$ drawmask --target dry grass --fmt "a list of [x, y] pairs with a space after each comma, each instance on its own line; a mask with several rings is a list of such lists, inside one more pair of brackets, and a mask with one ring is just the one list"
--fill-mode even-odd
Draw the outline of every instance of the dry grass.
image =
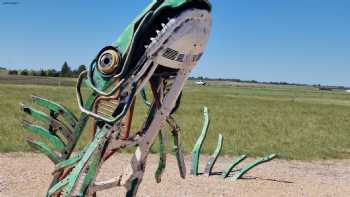
[[[208, 106], [211, 119], [209, 134], [204, 146], [204, 153], [210, 154], [216, 146], [218, 134], [222, 133], [224, 137], [224, 146], [223, 153], [232, 155], [245, 154], [252, 156], [259, 156], [271, 153], [277, 153], [281, 158], [306, 160], [313, 159], [350, 158], [350, 95], [342, 92], [326, 92], [307, 87], [286, 87], [280, 86], [258, 87], [238, 87], [217, 85], [204, 87], [196, 86], [190, 82], [185, 88], [181, 106], [176, 116], [183, 130], [183, 143], [186, 152], [190, 152], [200, 132], [202, 123], [202, 109], [204, 105]], [[22, 85], [10, 85], [0, 84], [0, 152], [26, 151], [30, 150], [24, 141], [26, 133], [20, 126], [20, 119], [24, 117], [19, 111], [18, 103], [23, 101], [30, 104], [30, 94], [38, 95], [58, 102], [72, 109], [78, 114], [78, 110], [73, 87], [65, 87]], [[135, 125], [139, 125], [144, 117], [145, 108], [139, 98], [135, 121]], [[90, 131], [86, 130], [80, 146], [88, 140]], [[172, 142], [169, 138], [168, 143], [170, 148]], [[157, 146], [152, 150], [157, 151]]]

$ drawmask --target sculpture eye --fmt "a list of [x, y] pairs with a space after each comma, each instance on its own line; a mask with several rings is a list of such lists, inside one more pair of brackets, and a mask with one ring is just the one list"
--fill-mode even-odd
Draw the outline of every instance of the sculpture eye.
[[120, 59], [119, 53], [115, 50], [112, 49], [108, 49], [101, 53], [100, 54], [98, 60], [98, 68], [102, 73], [107, 74], [112, 74], [113, 72], [118, 66]]

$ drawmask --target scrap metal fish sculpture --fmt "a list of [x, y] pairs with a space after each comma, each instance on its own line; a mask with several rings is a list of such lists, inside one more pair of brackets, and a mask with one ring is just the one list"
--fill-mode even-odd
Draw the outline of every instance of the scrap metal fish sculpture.
[[[44, 138], [46, 143], [31, 139], [27, 140], [30, 146], [45, 154], [55, 165], [52, 182], [46, 196], [96, 196], [97, 192], [114, 187], [122, 186], [126, 187], [126, 196], [135, 196], [144, 174], [146, 164], [146, 160], [151, 147], [159, 135], [160, 139], [161, 158], [156, 174], [156, 179], [158, 183], [165, 166], [164, 137], [163, 129], [167, 123], [172, 129], [175, 150], [181, 177], [185, 178], [186, 172], [180, 138], [180, 128], [172, 116], [180, 104], [181, 92], [190, 73], [201, 57], [206, 46], [211, 28], [211, 6], [208, 0], [153, 0], [147, 8], [124, 30], [115, 43], [102, 49], [93, 60], [88, 70], [81, 73], [78, 80], [76, 88], [77, 100], [81, 113], [78, 117], [64, 106], [40, 97], [33, 96], [33, 103], [47, 109], [47, 114], [26, 105], [22, 104], [22, 110], [31, 117], [31, 121], [23, 120], [23, 126], [30, 132]], [[97, 181], [96, 178], [103, 163], [110, 158], [113, 154], [127, 148], [135, 148], [135, 152], [132, 157], [130, 162], [123, 174], [106, 181]], [[136, 95], [140, 94], [146, 99], [144, 87], [149, 81], [153, 99], [145, 102], [149, 108], [147, 116], [136, 132], [131, 131]], [[89, 118], [93, 118], [93, 139], [81, 150], [77, 151], [75, 148]], [[87, 89], [91, 91], [86, 95]]]

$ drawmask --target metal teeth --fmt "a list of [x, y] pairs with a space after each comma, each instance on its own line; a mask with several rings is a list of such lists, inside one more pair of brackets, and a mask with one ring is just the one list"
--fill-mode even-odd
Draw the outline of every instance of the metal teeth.
[[150, 39], [152, 42], [156, 41], [156, 38], [151, 37]]
[[161, 26], [164, 28], [166, 25], [163, 23], [161, 23]]
[[150, 45], [145, 45], [143, 46], [147, 49], [149, 46]]
[[161, 32], [158, 30], [156, 30], [156, 33], [159, 34]]

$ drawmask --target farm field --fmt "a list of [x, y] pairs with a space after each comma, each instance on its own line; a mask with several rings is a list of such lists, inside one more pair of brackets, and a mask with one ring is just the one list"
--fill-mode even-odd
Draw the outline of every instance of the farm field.
[[[206, 141], [203, 147], [203, 152], [210, 155], [215, 148], [219, 132], [223, 134], [224, 138], [223, 154], [234, 155], [246, 154], [253, 157], [276, 153], [281, 158], [295, 160], [350, 159], [350, 94], [338, 91], [320, 91], [311, 87], [275, 86], [250, 87], [246, 86], [230, 86], [217, 84], [206, 86], [196, 86], [190, 81], [185, 88], [180, 109], [175, 116], [182, 127], [183, 133], [182, 139], [185, 151], [190, 152], [201, 130], [202, 122], [202, 106], [208, 106], [211, 123]], [[26, 132], [20, 125], [21, 119], [25, 118], [19, 108], [20, 101], [30, 105], [30, 95], [37, 95], [60, 103], [78, 113], [75, 94], [75, 88], [71, 86], [61, 86], [33, 85], [5, 84], [0, 82], [0, 152], [31, 151], [25, 142]], [[146, 110], [140, 98], [138, 98], [134, 128], [136, 129], [143, 119]], [[81, 140], [86, 143], [89, 138], [88, 129]], [[171, 152], [170, 138], [167, 151]], [[157, 146], [153, 146], [153, 151], [157, 152]], [[80, 142], [78, 148], [82, 147]]]

